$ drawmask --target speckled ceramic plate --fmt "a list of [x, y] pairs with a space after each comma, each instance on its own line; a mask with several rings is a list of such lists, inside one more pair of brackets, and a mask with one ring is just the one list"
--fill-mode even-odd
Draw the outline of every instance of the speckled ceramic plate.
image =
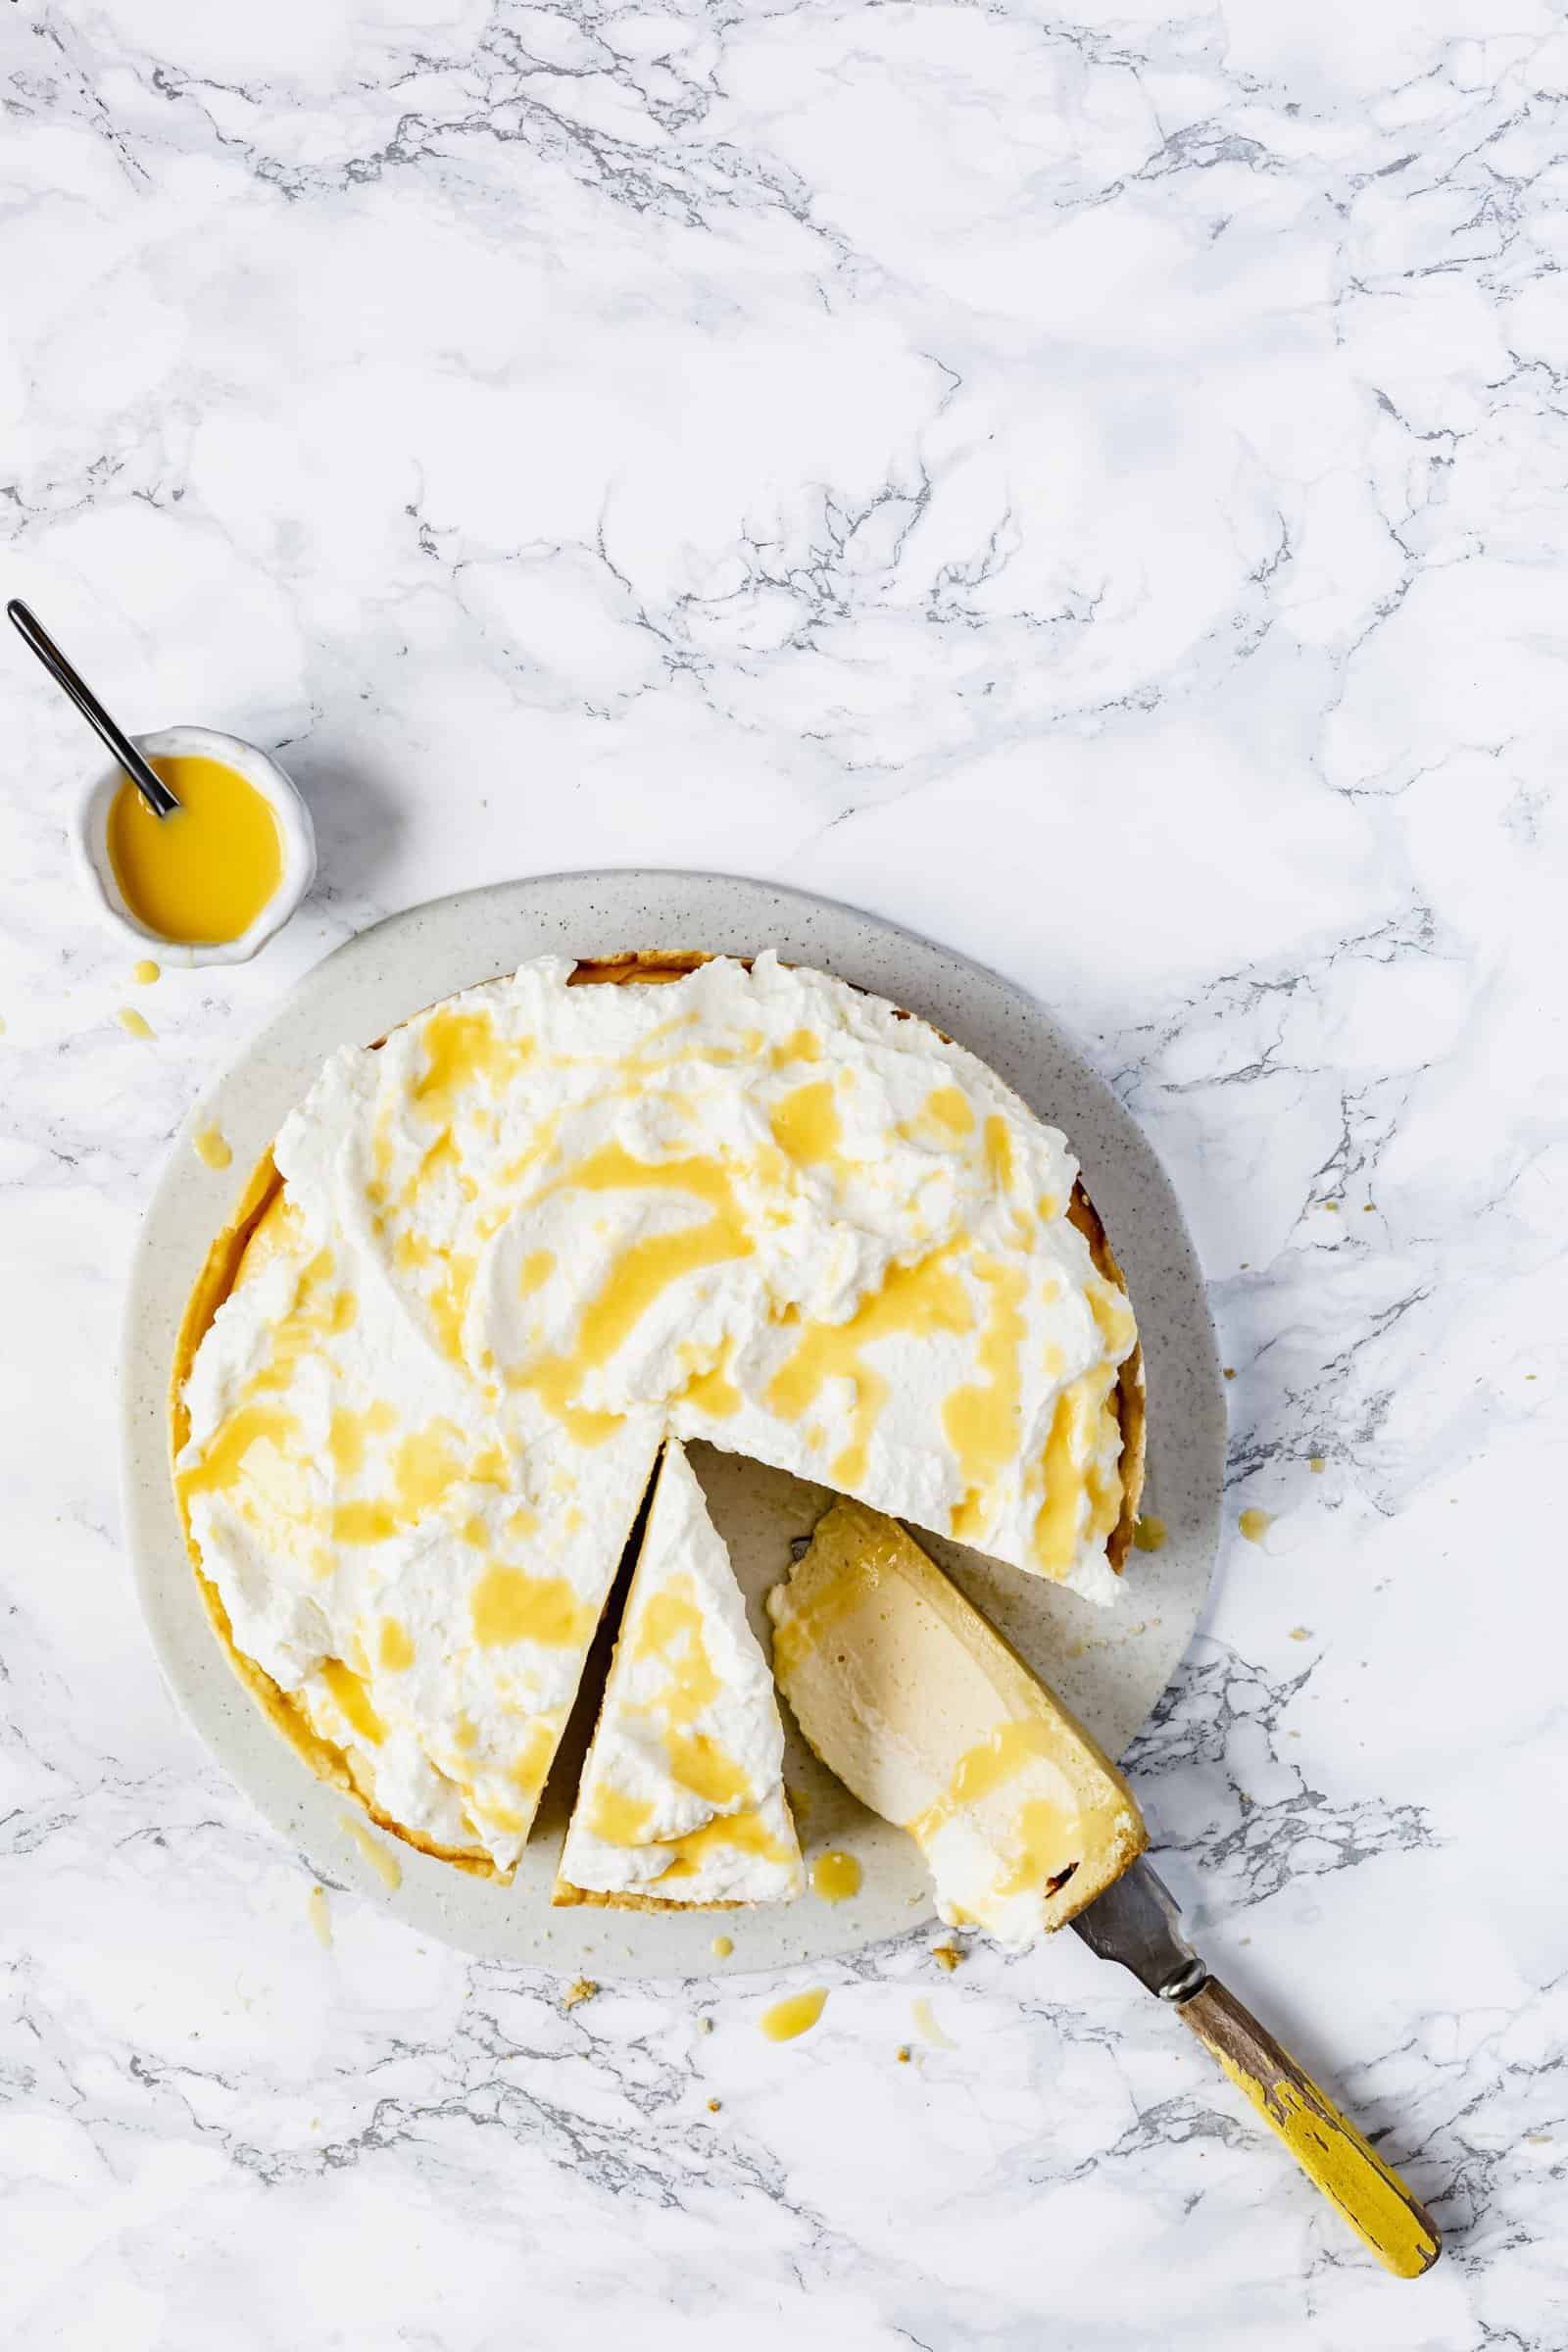
[[[916, 1849], [851, 1800], [792, 1738], [787, 1777], [802, 1797], [807, 1855], [831, 1844], [858, 1852], [865, 1867], [860, 1894], [834, 1907], [810, 1895], [778, 1911], [679, 1916], [550, 1908], [556, 1856], [588, 1729], [580, 1706], [555, 1768], [535, 1835], [510, 1887], [476, 1879], [373, 1833], [402, 1870], [398, 1886], [386, 1886], [350, 1829], [369, 1826], [339, 1792], [317, 1780], [241, 1688], [215, 1637], [183, 1547], [167, 1463], [167, 1393], [177, 1325], [207, 1250], [247, 1175], [332, 1049], [372, 1040], [433, 1001], [548, 951], [593, 959], [631, 947], [745, 953], [769, 946], [919, 1012], [988, 1061], [1035, 1109], [1067, 1133], [1127, 1277], [1146, 1349], [1150, 1397], [1150, 1509], [1165, 1520], [1169, 1540], [1158, 1554], [1133, 1552], [1117, 1602], [1104, 1611], [946, 1543], [931, 1548], [1114, 1754], [1122, 1750], [1152, 1710], [1198, 1623], [1214, 1560], [1225, 1419], [1215, 1348], [1195, 1253], [1169, 1184], [1141, 1133], [1036, 1003], [996, 976], [889, 923], [803, 894], [737, 878], [642, 871], [607, 872], [520, 880], [435, 902], [377, 925], [325, 959], [192, 1109], [147, 1213], [130, 1282], [123, 1369], [124, 1517], [145, 1614], [168, 1680], [195, 1729], [267, 1817], [325, 1880], [352, 1884], [416, 1929], [476, 1953], [604, 1979], [768, 1969], [858, 1949], [930, 1920], [930, 1895]], [[697, 1446], [692, 1451], [760, 1630], [762, 1593], [788, 1568], [790, 1540], [811, 1528], [823, 1495], [787, 1476]], [[232, 1169], [216, 1174], [197, 1157], [191, 1139], [207, 1123], [218, 1124], [233, 1148]], [[733, 1955], [718, 1963], [710, 1949], [719, 1930], [733, 1938]]]

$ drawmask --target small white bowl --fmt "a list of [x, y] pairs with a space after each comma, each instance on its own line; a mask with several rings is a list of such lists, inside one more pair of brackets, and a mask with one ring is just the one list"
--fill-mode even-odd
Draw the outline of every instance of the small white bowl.
[[232, 941], [207, 944], [172, 943], [141, 922], [129, 907], [118, 884], [108, 851], [108, 813], [125, 775], [117, 763], [101, 773], [89, 789], [81, 807], [75, 831], [76, 847], [86, 880], [109, 922], [139, 946], [157, 950], [167, 963], [189, 966], [240, 963], [253, 957], [294, 913], [310, 888], [317, 869], [313, 821], [303, 799], [281, 767], [261, 749], [216, 730], [197, 726], [177, 726], [132, 739], [148, 758], [196, 757], [212, 760], [236, 771], [267, 801], [279, 826], [282, 865], [278, 886], [247, 930]]

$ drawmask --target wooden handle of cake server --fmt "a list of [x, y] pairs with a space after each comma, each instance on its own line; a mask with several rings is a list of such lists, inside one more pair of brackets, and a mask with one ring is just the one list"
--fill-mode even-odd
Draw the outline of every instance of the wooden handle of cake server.
[[1392, 2273], [1407, 2279], [1419, 2277], [1438, 2259], [1442, 2240], [1428, 2213], [1365, 2138], [1221, 1982], [1210, 1976], [1198, 1991], [1176, 2004], [1180, 2016], [1213, 2055], [1317, 2186]]

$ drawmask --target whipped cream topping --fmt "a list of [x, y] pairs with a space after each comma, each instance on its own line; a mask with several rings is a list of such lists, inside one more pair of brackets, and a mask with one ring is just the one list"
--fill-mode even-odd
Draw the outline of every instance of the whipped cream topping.
[[751, 1629], [723, 1541], [709, 1517], [704, 1494], [679, 1444], [671, 1440], [664, 1452], [593, 1741], [564, 1849], [559, 1876], [569, 1887], [700, 1905], [778, 1901], [800, 1893], [805, 1879], [797, 1837], [783, 1788], [784, 1737], [770, 1670]]
[[663, 1436], [699, 1437], [828, 1484], [1102, 1599], [1115, 1589], [1103, 1548], [1122, 1497], [1112, 1390], [1136, 1335], [1124, 1294], [1100, 1277], [1066, 1210], [1077, 1169], [1064, 1144], [971, 1055], [882, 1002], [764, 954], [751, 970], [720, 958], [668, 985], [569, 985], [573, 965], [550, 956], [419, 1014], [375, 1049], [332, 1056], [274, 1147], [283, 1186], [199, 1350], [185, 1391], [191, 1429], [175, 1469], [202, 1565], [220, 1591], [236, 1640], [338, 1749], [377, 1811], [433, 1844], [511, 1867], [525, 1838], [592, 1632]]

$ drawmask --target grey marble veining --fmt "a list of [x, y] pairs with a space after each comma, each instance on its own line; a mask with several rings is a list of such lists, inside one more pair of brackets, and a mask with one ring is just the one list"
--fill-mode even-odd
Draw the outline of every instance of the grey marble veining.
[[[1560, 973], [1568, 342], [1562, 201], [1568, 29], [1544, 0], [1153, 11], [1134, 5], [487, 6], [471, 0], [83, 9], [21, 0], [0, 21], [0, 523], [7, 593], [24, 593], [133, 726], [202, 719], [278, 748], [316, 812], [322, 877], [305, 915], [252, 967], [132, 986], [69, 870], [67, 798], [97, 764], [78, 721], [13, 658], [0, 873], [0, 1248], [6, 1269], [0, 1675], [0, 2310], [18, 2349], [500, 2346], [1016, 2347], [1557, 2352], [1568, 2333], [1563, 2225], [1568, 1951], [1551, 1789], [1562, 1783], [1563, 994]], [[166, 1705], [120, 1561], [111, 1430], [120, 1295], [139, 1206], [186, 1102], [299, 971], [379, 913], [498, 875], [615, 861], [771, 874], [882, 910], [1007, 971], [1066, 1020], [1159, 1147], [1204, 1250], [1231, 1385], [1230, 1529], [1210, 1621], [1134, 1759], [1170, 1875], [1211, 1957], [1401, 2163], [1449, 2234], [1443, 2265], [1415, 2288], [1383, 2279], [1260, 2136], [1173, 2022], [1075, 1944], [939, 1973], [921, 1935], [832, 1970], [822, 2025], [784, 2048], [755, 2030], [767, 1989], [611, 1987], [567, 2013], [550, 1975], [465, 1962], [329, 1888], [330, 1946], [311, 1933], [308, 1878], [212, 1768]], [[112, 1019], [133, 997], [158, 1038], [137, 1045]], [[915, 2028], [924, 1993], [952, 2049]]]

